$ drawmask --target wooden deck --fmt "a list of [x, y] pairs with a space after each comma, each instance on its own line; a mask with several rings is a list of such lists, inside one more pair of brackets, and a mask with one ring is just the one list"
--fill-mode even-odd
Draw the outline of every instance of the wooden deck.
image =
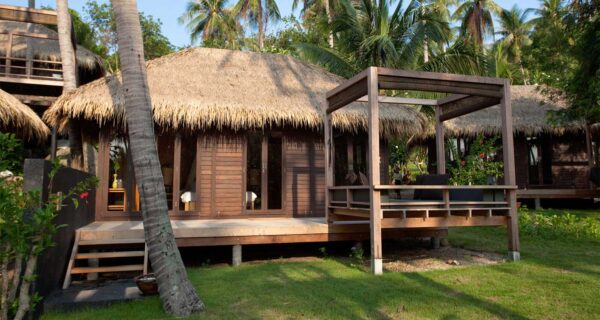
[[519, 189], [517, 192], [517, 197], [520, 199], [534, 199], [538, 198], [545, 199], [581, 199], [600, 198], [600, 189], [550, 189], [552, 188], [543, 189]]
[[[327, 223], [325, 218], [250, 218], [246, 219], [214, 219], [192, 220], [172, 220], [172, 225], [178, 245], [182, 247], [195, 246], [289, 243], [364, 240], [369, 238], [369, 222], [338, 222], [333, 225]], [[116, 244], [142, 242], [144, 241], [143, 225], [141, 221], [111, 221], [107, 222], [94, 222], [77, 230], [80, 238], [80, 244], [94, 245], [112, 243]], [[420, 229], [407, 229], [389, 230], [385, 236], [392, 237], [444, 236], [448, 230]]]

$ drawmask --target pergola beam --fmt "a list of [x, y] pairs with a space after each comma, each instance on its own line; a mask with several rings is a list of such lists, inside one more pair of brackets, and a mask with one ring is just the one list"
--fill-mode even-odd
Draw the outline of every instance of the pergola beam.
[[439, 116], [439, 121], [442, 122], [467, 114], [492, 106], [496, 105], [500, 103], [501, 99], [495, 98], [484, 97], [476, 96], [468, 96], [461, 99], [455, 101], [440, 105], [441, 109], [441, 113]]
[[57, 16], [55, 11], [49, 10], [36, 9], [24, 7], [5, 5], [0, 5], [0, 20], [14, 21], [31, 23], [49, 25], [57, 25]]
[[[379, 96], [377, 100], [381, 103], [393, 104], [408, 105], [423, 105], [434, 106], [438, 105], [438, 101], [434, 99], [423, 99], [413, 98], [397, 97], [383, 96]], [[368, 102], [368, 96], [363, 96], [356, 101], [360, 102]]]
[[502, 98], [502, 93], [499, 88], [492, 87], [484, 89], [467, 87], [468, 86], [456, 86], [445, 84], [440, 84], [434, 81], [427, 82], [415, 81], [407, 79], [401, 79], [393, 81], [380, 81], [379, 84], [380, 89], [397, 90], [413, 90], [431, 92], [442, 92], [460, 94], [473, 95], [487, 97], [498, 98]]

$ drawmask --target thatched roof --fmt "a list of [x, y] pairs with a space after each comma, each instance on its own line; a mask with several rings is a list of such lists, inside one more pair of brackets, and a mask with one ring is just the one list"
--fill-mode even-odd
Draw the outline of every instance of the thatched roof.
[[21, 102], [15, 97], [0, 89], [0, 132], [10, 132], [14, 133], [20, 138], [24, 140], [37, 141], [44, 141], [50, 133], [48, 128], [33, 110]]
[[[583, 123], [574, 122], [564, 125], [553, 125], [548, 120], [548, 115], [550, 111], [557, 111], [567, 107], [567, 101], [557, 91], [544, 87], [533, 85], [517, 85], [511, 87], [511, 100], [513, 112], [513, 122], [514, 132], [523, 133], [529, 135], [533, 135], [541, 133], [546, 133], [561, 134], [566, 132], [583, 130]], [[499, 105], [478, 111], [445, 122], [445, 126], [448, 133], [452, 135], [473, 135], [481, 133], [486, 134], [500, 134], [502, 128]]]
[[[28, 40], [33, 48], [33, 54], [36, 59], [55, 61], [61, 61], [61, 55], [58, 40], [50, 39], [36, 38], [14, 35], [11, 54], [12, 57], [23, 58], [27, 57]], [[8, 31], [41, 34], [51, 36], [57, 38], [58, 36], [57, 32], [39, 24], [29, 24], [24, 22], [8, 21], [0, 20], [0, 30], [4, 32]], [[103, 62], [98, 56], [81, 46], [77, 46], [77, 63], [80, 68], [86, 68], [90, 70], [95, 70], [103, 67]], [[6, 55], [6, 47], [9, 37], [7, 34], [0, 34], [0, 55]]]
[[[229, 128], [235, 130], [282, 126], [317, 129], [321, 127], [326, 106], [326, 92], [338, 86], [344, 79], [329, 73], [320, 68], [303, 62], [289, 56], [204, 48], [191, 48], [147, 62], [148, 79], [155, 121], [162, 128], [201, 130]], [[60, 97], [43, 117], [48, 123], [62, 127], [68, 117], [90, 120], [103, 125], [124, 126], [123, 94], [119, 74], [97, 80], [79, 88], [69, 95]], [[426, 118], [412, 108], [401, 106], [382, 106], [380, 113], [383, 133], [387, 135], [410, 134], [421, 132], [427, 128]], [[366, 128], [367, 115], [365, 103], [355, 103], [333, 114], [333, 123], [336, 128], [355, 131]]]

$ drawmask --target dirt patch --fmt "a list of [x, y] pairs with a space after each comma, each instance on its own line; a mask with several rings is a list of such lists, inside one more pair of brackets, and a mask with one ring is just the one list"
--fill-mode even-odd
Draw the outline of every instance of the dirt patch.
[[481, 252], [451, 247], [442, 247], [438, 249], [426, 249], [404, 250], [393, 252], [389, 252], [384, 255], [384, 261], [383, 266], [385, 271], [400, 272], [415, 272], [433, 270], [441, 270], [473, 265], [487, 265], [500, 263], [506, 261], [505, 257], [495, 253]]

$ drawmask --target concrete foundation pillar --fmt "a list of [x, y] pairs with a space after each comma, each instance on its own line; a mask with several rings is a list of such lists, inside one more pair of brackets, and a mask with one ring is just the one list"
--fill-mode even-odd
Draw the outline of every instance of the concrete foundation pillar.
[[541, 204], [541, 199], [539, 198], [535, 198], [534, 201], [534, 208], [535, 210], [539, 210], [542, 209]]
[[242, 261], [242, 246], [240, 245], [234, 245], [232, 248], [232, 266], [236, 267], [237, 266], [241, 265]]
[[374, 275], [382, 275], [383, 273], [383, 266], [382, 259], [372, 259], [371, 264], [372, 271]]
[[431, 244], [431, 248], [434, 249], [439, 249], [440, 247], [440, 240], [442, 240], [438, 237], [432, 237], [430, 238]]
[[513, 262], [520, 261], [520, 252], [518, 251], [509, 251], [508, 253], [508, 257], [509, 261], [515, 261]]

